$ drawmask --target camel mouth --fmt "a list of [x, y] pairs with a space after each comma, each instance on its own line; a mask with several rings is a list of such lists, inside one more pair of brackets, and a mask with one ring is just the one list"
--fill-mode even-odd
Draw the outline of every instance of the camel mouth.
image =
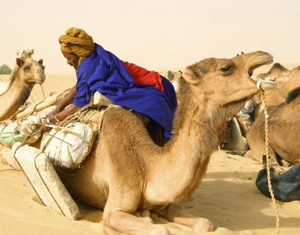
[[[267, 65], [273, 63], [273, 57], [267, 53], [265, 52], [259, 52], [259, 55], [257, 56], [255, 56], [253, 63], [249, 66], [248, 71], [248, 75], [251, 77], [253, 74], [254, 70], [262, 66]], [[255, 61], [256, 60], [258, 61]]]
[[45, 79], [41, 80], [37, 80], [36, 83], [41, 85], [42, 84], [44, 83]]
[[223, 106], [227, 108], [231, 106], [235, 106], [238, 105], [243, 104], [245, 103], [253, 97], [253, 95], [249, 95], [251, 96], [248, 96], [240, 100], [233, 101], [226, 104]]
[[45, 79], [45, 78], [41, 79], [36, 79], [29, 81], [28, 82], [28, 83], [33, 84], [39, 84], [40, 85], [44, 83]]
[[253, 65], [248, 69], [248, 72], [249, 76], [252, 76], [255, 69], [256, 69], [262, 66], [270, 64], [273, 62], [273, 58], [270, 58], [270, 59], [264, 62]]

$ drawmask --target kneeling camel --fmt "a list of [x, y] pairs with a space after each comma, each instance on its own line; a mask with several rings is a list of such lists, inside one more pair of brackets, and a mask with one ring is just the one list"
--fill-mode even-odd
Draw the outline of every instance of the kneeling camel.
[[231, 59], [220, 59], [212, 58], [206, 59], [187, 67], [181, 79], [179, 94], [179, 106], [175, 114], [173, 136], [163, 147], [154, 144], [142, 121], [131, 112], [122, 108], [111, 108], [105, 113], [102, 123], [100, 137], [92, 152], [79, 168], [68, 172], [58, 172], [63, 182], [73, 197], [104, 211], [103, 216], [104, 224], [120, 232], [131, 234], [171, 234], [164, 226], [140, 219], [133, 215], [138, 209], [153, 210], [170, 221], [190, 226], [197, 232], [213, 230], [213, 225], [208, 219], [196, 217], [180, 210], [175, 204], [191, 196], [200, 184], [206, 171], [212, 152], [217, 149], [226, 126], [227, 120], [243, 108], [246, 101], [256, 94], [258, 90], [254, 82], [250, 77], [255, 68], [272, 62], [272, 57], [267, 53], [258, 51], [235, 57]]

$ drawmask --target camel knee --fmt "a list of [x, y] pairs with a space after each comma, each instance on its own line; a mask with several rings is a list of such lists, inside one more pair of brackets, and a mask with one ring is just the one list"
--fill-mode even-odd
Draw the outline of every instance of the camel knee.
[[108, 213], [104, 213], [103, 218], [103, 224], [109, 227], [116, 227], [113, 225], [117, 225], [118, 223], [119, 220], [120, 222], [121, 216], [120, 217], [119, 213], [115, 212], [110, 212]]
[[123, 219], [124, 215], [118, 211], [113, 211], [111, 212], [104, 212], [103, 219], [103, 223], [104, 225], [117, 231], [123, 232], [129, 229], [126, 225], [126, 222], [125, 225]]

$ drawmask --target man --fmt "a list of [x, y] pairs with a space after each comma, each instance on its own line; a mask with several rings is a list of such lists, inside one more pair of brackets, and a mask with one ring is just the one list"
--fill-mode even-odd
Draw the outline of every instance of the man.
[[153, 127], [158, 125], [163, 128], [165, 138], [170, 139], [174, 114], [177, 104], [176, 95], [172, 84], [165, 78], [161, 76], [156, 72], [147, 70], [134, 64], [122, 61], [116, 56], [99, 45], [93, 42], [92, 37], [87, 34], [83, 29], [73, 27], [67, 30], [65, 34], [59, 37], [59, 41], [63, 56], [67, 59], [67, 63], [75, 68], [76, 72], [77, 80], [76, 84], [58, 106], [56, 110], [49, 116], [49, 121], [53, 123], [60, 121], [75, 112], [80, 108], [88, 104], [93, 94], [97, 91], [108, 98], [114, 103], [123, 107], [133, 110], [150, 118]]

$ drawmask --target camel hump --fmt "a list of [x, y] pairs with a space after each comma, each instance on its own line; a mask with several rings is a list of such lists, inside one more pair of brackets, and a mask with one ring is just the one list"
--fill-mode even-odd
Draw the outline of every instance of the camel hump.
[[287, 71], [287, 69], [279, 63], [274, 63], [271, 69], [271, 70], [276, 69], [280, 70], [281, 71]]
[[300, 93], [300, 87], [298, 87], [294, 89], [289, 92], [285, 102], [288, 103], [292, 102], [292, 101], [298, 97]]

